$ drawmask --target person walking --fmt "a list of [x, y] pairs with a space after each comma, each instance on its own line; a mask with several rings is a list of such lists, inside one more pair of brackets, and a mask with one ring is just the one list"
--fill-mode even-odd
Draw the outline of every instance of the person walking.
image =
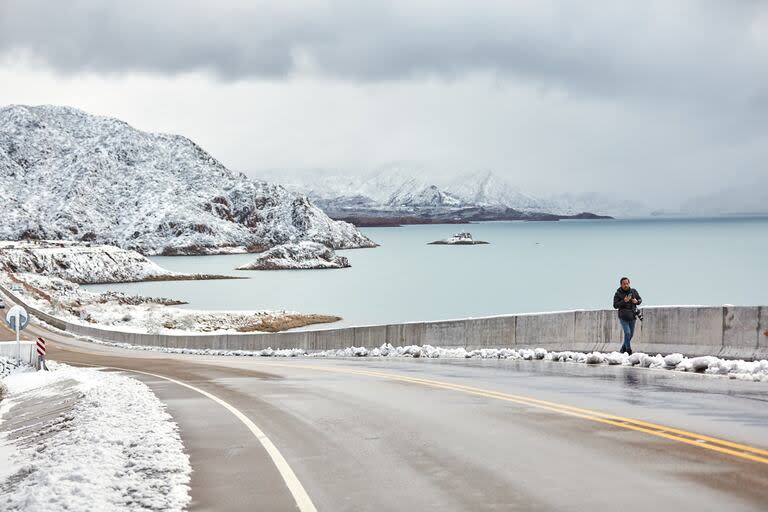
[[629, 277], [622, 277], [620, 280], [620, 286], [615, 293], [613, 301], [613, 307], [618, 310], [618, 316], [624, 335], [623, 343], [620, 350], [621, 353], [625, 353], [632, 354], [631, 343], [635, 327], [637, 306], [642, 303], [642, 298], [636, 289], [631, 288]]

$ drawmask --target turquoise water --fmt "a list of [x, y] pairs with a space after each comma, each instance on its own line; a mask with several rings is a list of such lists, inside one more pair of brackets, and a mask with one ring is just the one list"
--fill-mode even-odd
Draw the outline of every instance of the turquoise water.
[[[338, 252], [348, 257], [353, 268], [336, 270], [285, 271], [234, 271], [237, 266], [254, 259], [254, 255], [179, 257], [152, 257], [158, 264], [174, 271], [248, 276], [247, 280], [160, 282], [91, 286], [87, 288], [175, 298], [187, 301], [190, 308], [232, 310], [281, 309], [343, 316], [342, 326], [571, 309], [609, 308], [620, 277], [627, 274], [648, 305], [703, 304], [715, 305], [730, 304], [741, 305], [768, 304], [768, 219], [716, 219], [712, 220], [639, 220], [483, 223], [468, 225], [439, 225], [362, 229], [381, 247]], [[491, 245], [467, 246], [432, 246], [428, 242], [465, 230]]]

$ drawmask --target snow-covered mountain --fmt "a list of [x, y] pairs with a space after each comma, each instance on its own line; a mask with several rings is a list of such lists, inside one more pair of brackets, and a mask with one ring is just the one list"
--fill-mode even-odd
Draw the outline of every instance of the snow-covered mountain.
[[304, 176], [286, 184], [287, 188], [307, 195], [333, 217], [339, 217], [345, 211], [361, 212], [367, 210], [375, 211], [379, 214], [387, 209], [399, 215], [405, 210], [411, 212], [428, 209], [431, 213], [473, 209], [482, 209], [486, 218], [490, 211], [498, 211], [500, 216], [505, 217], [510, 209], [523, 214], [549, 214], [557, 216], [571, 216], [586, 212], [608, 215], [634, 206], [610, 200], [601, 200], [595, 195], [579, 196], [569, 195], [547, 198], [541, 198], [520, 190], [504, 179], [492, 172], [483, 172], [463, 175], [446, 182], [431, 180], [416, 172], [397, 167], [383, 170], [367, 176], [328, 175], [324, 176]]
[[464, 175], [454, 180], [445, 187], [450, 193], [457, 197], [465, 204], [477, 206], [501, 206], [526, 211], [547, 211], [548, 205], [540, 199], [519, 190], [506, 181], [491, 172]]
[[416, 177], [399, 168], [393, 168], [362, 176], [333, 175], [307, 176], [285, 183], [286, 188], [306, 195], [319, 204], [331, 207], [387, 207], [394, 208], [403, 207], [440, 206], [453, 207], [462, 205], [462, 201], [425, 179]]
[[4, 213], [0, 229], [0, 239], [66, 239], [98, 242], [135, 250], [144, 254], [188, 254], [215, 253], [234, 249], [255, 250], [284, 243], [305, 240], [319, 242], [335, 249], [375, 246], [351, 224], [332, 220], [305, 197], [277, 185], [256, 181], [230, 171], [196, 144], [183, 136], [142, 132], [117, 119], [91, 115], [70, 107], [13, 105], [0, 108], [0, 199]]

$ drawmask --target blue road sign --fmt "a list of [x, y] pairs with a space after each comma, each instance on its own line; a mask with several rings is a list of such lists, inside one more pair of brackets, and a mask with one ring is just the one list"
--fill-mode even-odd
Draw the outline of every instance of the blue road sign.
[[18, 320], [19, 326], [19, 330], [22, 330], [28, 326], [29, 322], [29, 316], [25, 309], [17, 305], [11, 308], [8, 312], [6, 316], [6, 322], [12, 330], [16, 331], [16, 325]]

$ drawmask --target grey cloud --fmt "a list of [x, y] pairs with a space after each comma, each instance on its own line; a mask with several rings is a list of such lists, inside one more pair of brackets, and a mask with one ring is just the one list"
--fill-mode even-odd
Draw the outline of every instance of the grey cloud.
[[768, 5], [764, 2], [734, 2], [649, 0], [645, 2], [439, 1], [330, 0], [214, 2], [165, 1], [104, 2], [95, 0], [56, 2], [37, 0], [0, 0], [0, 56], [22, 52], [64, 73], [88, 71], [114, 73], [137, 71], [165, 74], [206, 70], [225, 80], [257, 78], [280, 78], [302, 73], [365, 81], [406, 79], [425, 75], [451, 78], [477, 71], [488, 71], [603, 93], [637, 90], [683, 96], [693, 91], [743, 100], [768, 88]]

